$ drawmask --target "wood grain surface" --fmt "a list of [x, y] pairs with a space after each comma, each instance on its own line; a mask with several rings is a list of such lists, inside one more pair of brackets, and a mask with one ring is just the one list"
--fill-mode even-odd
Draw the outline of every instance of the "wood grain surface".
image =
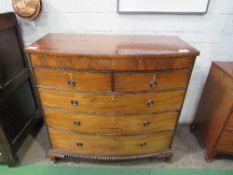
[[[90, 113], [136, 113], [155, 112], [171, 110], [179, 110], [182, 104], [185, 92], [184, 90], [174, 91], [155, 93], [149, 93], [127, 94], [104, 94], [88, 93], [68, 92], [51, 90], [39, 88], [39, 92], [42, 103], [43, 106], [52, 107], [70, 110], [79, 112]], [[78, 104], [74, 106], [71, 103], [71, 101], [76, 101]], [[154, 102], [151, 106], [147, 105], [150, 100]]]
[[224, 130], [217, 144], [217, 149], [218, 149], [229, 152], [233, 153], [233, 130]]
[[[144, 91], [159, 90], [163, 90], [177, 88], [185, 88], [187, 87], [189, 78], [190, 78], [191, 72], [186, 70], [187, 71], [168, 71], [164, 72], [144, 73], [137, 73], [133, 72], [129, 73], [116, 73], [115, 76], [115, 90], [118, 91]], [[153, 83], [155, 83], [154, 87]]]
[[55, 128], [59, 129], [75, 131], [85, 133], [99, 133], [120, 135], [139, 134], [150, 132], [155, 132], [174, 129], [178, 116], [178, 112], [167, 112], [155, 114], [129, 115], [103, 116], [89, 115], [70, 113], [56, 111], [48, 109], [45, 109], [45, 117], [47, 124], [49, 128]]
[[152, 55], [159, 58], [176, 57], [195, 56], [199, 55], [199, 51], [192, 47], [188, 44], [179, 38], [175, 36], [146, 36], [124, 35], [95, 35], [61, 34], [48, 34], [36, 42], [35, 42], [26, 49], [27, 52], [32, 53], [42, 53], [60, 55], [85, 55], [89, 56], [98, 55], [104, 55], [110, 57], [114, 55]]
[[[44, 69], [40, 68], [42, 69], [34, 69], [34, 71], [38, 86], [39, 85], [46, 86], [50, 86], [58, 88], [68, 89], [73, 90], [94, 91], [110, 91], [111, 89], [111, 74], [109, 73], [100, 73], [80, 72], [60, 70], [54, 70]], [[69, 81], [74, 82], [74, 84], [73, 85], [69, 85]]]
[[[228, 122], [229, 115], [231, 114], [233, 105], [233, 80], [231, 76], [229, 76], [228, 71], [224, 70], [224, 64], [219, 65], [219, 62], [213, 62], [207, 80], [197, 112], [196, 117], [194, 121], [193, 128], [198, 130], [198, 132], [204, 141], [207, 146], [206, 158], [207, 160], [212, 159], [217, 152], [216, 150], [216, 146], [220, 137]], [[231, 65], [233, 71], [233, 64], [227, 63], [227, 69], [229, 69], [229, 65]], [[224, 138], [228, 136], [230, 134], [225, 134]], [[226, 140], [225, 138], [221, 143]], [[228, 145], [231, 145], [230, 141]], [[228, 142], [224, 142], [225, 144]]]
[[64, 56], [48, 55], [34, 54], [30, 54], [30, 61], [33, 66], [53, 67], [58, 68], [66, 68], [82, 70], [100, 70], [104, 71], [109, 70], [128, 70], [126, 71], [133, 70], [160, 70], [192, 68], [196, 57], [189, 57], [169, 58], [165, 59], [155, 58], [153, 56], [147, 56], [148, 58], [143, 58], [146, 56], [141, 55], [142, 56], [137, 56], [133, 59], [128, 56], [121, 56], [117, 55], [110, 59], [104, 56], [94, 55], [89, 58], [86, 56]]
[[233, 110], [232, 112], [227, 123], [226, 128], [232, 129], [233, 131]]
[[52, 147], [49, 155], [53, 158], [62, 157], [66, 155], [89, 157], [93, 159], [99, 158], [109, 160], [115, 160], [132, 157], [136, 159], [156, 155], [162, 158], [171, 156], [171, 145], [186, 91], [196, 57], [200, 52], [176, 36], [146, 36], [124, 35], [89, 35], [67, 34], [48, 34], [26, 48], [34, 75], [37, 82], [37, 86], [49, 131]]
[[167, 150], [169, 149], [169, 145], [172, 137], [173, 131], [164, 132], [153, 134], [149, 134], [133, 136], [105, 136], [95, 135], [97, 136], [89, 135], [77, 134], [68, 132], [64, 132], [53, 129], [49, 129], [49, 133], [51, 140], [53, 149], [62, 150], [69, 152], [83, 154], [95, 155], [110, 156], [119, 156], [139, 154], [145, 154], [154, 153]]

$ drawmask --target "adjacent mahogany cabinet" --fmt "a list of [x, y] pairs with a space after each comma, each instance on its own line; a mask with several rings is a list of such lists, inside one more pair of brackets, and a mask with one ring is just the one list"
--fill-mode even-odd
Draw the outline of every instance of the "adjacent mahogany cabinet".
[[229, 154], [233, 155], [233, 62], [213, 62], [211, 67], [205, 87], [202, 96], [197, 112], [196, 117], [193, 124], [191, 129], [194, 133], [195, 130], [201, 137], [204, 141], [207, 146], [207, 149], [205, 157], [206, 160], [212, 159], [216, 154], [222, 153]]
[[14, 13], [6, 13], [4, 14], [0, 14], [0, 162], [8, 163], [10, 166], [17, 164], [17, 158], [16, 153], [19, 148], [27, 135], [36, 122], [41, 119], [41, 113], [39, 109], [33, 89], [32, 82], [29, 69], [28, 68], [28, 63], [24, 53], [24, 47], [19, 30], [17, 21], [16, 17]]
[[86, 35], [64, 34], [48, 34], [27, 48], [32, 69], [47, 125], [52, 147], [48, 154], [52, 158], [60, 158], [71, 156], [79, 158], [105, 160], [125, 160], [152, 157], [168, 158], [172, 155], [171, 147], [173, 138], [185, 95], [196, 57], [199, 53], [198, 51], [177, 37], [171, 36], [132, 36], [110, 35]]

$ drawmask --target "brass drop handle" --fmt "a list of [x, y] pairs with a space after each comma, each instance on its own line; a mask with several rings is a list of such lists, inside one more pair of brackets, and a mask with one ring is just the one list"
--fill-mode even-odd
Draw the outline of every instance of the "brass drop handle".
[[150, 121], [144, 121], [144, 126], [146, 127], [150, 125]]
[[72, 87], [76, 86], [76, 81], [74, 80], [69, 80], [68, 83], [68, 85]]
[[148, 101], [147, 99], [147, 106], [151, 107], [152, 106], [153, 106], [155, 102], [153, 100], [149, 99]]
[[71, 100], [72, 107], [73, 106], [77, 106], [78, 105], [78, 101], [76, 100]]
[[150, 87], [153, 88], [157, 87], [158, 83], [157, 84], [156, 80], [152, 80], [150, 83]]
[[79, 126], [81, 125], [81, 123], [78, 119], [77, 121], [74, 121], [74, 125]]
[[76, 145], [78, 147], [83, 147], [83, 143], [79, 142], [77, 142]]
[[140, 145], [142, 147], [146, 146], [148, 144], [145, 142], [141, 142]]

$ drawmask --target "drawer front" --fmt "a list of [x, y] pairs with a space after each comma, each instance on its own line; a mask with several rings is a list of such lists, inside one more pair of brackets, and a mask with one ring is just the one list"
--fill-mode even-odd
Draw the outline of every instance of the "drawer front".
[[232, 113], [227, 123], [227, 126], [226, 127], [233, 130], [233, 113]]
[[131, 136], [112, 136], [90, 135], [84, 135], [72, 133], [58, 131], [58, 130], [49, 129], [49, 133], [53, 149], [61, 150], [74, 153], [93, 155], [106, 156], [121, 156], [125, 155], [146, 154], [160, 152], [169, 148], [171, 140], [173, 135], [173, 131], [163, 132], [154, 134], [150, 134]]
[[36, 54], [30, 54], [30, 61], [33, 66], [59, 67], [62, 68], [84, 69], [93, 70], [163, 70], [170, 69], [189, 68], [193, 67], [194, 62], [196, 58], [181, 58], [161, 59], [156, 59], [150, 58], [146, 59], [122, 58], [115, 59], [107, 58], [90, 58], [78, 57], [80, 58], [72, 57], [65, 57], [51, 56]]
[[233, 130], [224, 130], [218, 142], [217, 147], [219, 149], [224, 151], [231, 152], [233, 153]]
[[59, 91], [45, 89], [39, 88], [40, 97], [42, 101], [42, 105], [48, 107], [53, 107], [71, 110], [79, 112], [92, 113], [128, 113], [151, 112], [155, 112], [180, 109], [181, 107], [185, 92], [184, 90], [155, 93], [150, 93], [128, 94], [114, 94], [116, 95], [108, 94], [86, 93], [78, 93]]
[[159, 131], [168, 130], [174, 129], [178, 118], [178, 112], [166, 112], [157, 114], [139, 115], [112, 116], [104, 116], [86, 115], [70, 113], [61, 112], [57, 112], [52, 110], [46, 109], [45, 112], [45, 116], [48, 127], [53, 128], [89, 133], [117, 134], [124, 135], [129, 134], [142, 133]]
[[116, 73], [115, 76], [115, 87], [116, 91], [141, 91], [160, 90], [176, 88], [187, 87], [188, 85], [189, 78], [192, 72], [188, 71], [167, 71], [169, 72], [149, 73]]
[[34, 71], [38, 85], [49, 86], [51, 86], [66, 89], [80, 90], [93, 91], [102, 91], [100, 90], [106, 91], [110, 91], [111, 89], [111, 74], [109, 73], [99, 73], [79, 72], [68, 71], [58, 70], [52, 70], [41, 68], [35, 69], [34, 70]]

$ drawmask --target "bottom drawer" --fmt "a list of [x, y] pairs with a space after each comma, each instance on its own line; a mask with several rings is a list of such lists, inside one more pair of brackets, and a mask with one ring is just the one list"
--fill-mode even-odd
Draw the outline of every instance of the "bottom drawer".
[[219, 140], [217, 145], [217, 149], [222, 150], [228, 152], [232, 152], [233, 154], [233, 130], [224, 130]]
[[167, 150], [169, 148], [173, 134], [173, 131], [169, 131], [152, 134], [139, 135], [133, 136], [118, 136], [96, 135], [84, 135], [68, 132], [61, 131], [54, 129], [49, 129], [49, 133], [53, 149], [75, 153], [90, 155], [99, 156], [120, 156], [133, 155], [154, 153]]

